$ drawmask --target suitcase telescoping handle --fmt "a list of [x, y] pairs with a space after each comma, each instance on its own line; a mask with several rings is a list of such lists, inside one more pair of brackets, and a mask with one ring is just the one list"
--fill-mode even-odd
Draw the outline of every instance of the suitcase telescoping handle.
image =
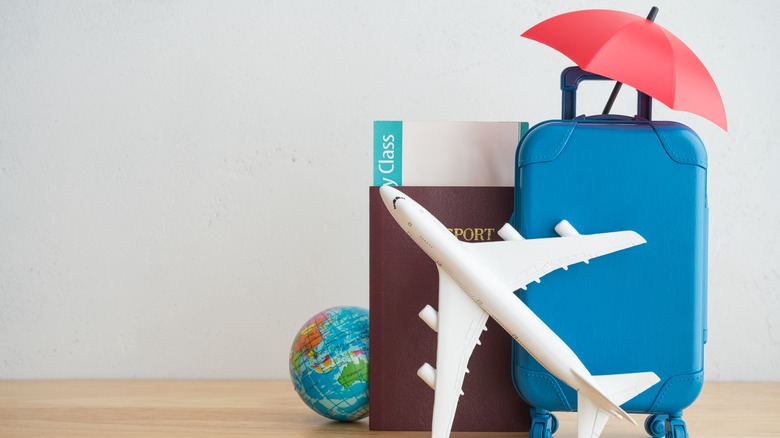
[[[592, 73], [586, 71], [577, 66], [565, 68], [561, 75], [562, 105], [562, 119], [567, 120], [573, 119], [576, 115], [576, 93], [580, 82], [584, 80], [612, 80], [606, 77]], [[641, 91], [637, 91], [638, 95], [637, 106], [637, 117], [649, 120], [651, 120], [652, 110], [652, 98]]]

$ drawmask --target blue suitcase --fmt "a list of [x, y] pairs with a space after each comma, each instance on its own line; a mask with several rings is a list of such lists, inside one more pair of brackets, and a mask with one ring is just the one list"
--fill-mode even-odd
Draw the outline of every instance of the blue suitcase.
[[[681, 411], [695, 401], [703, 385], [703, 347], [707, 339], [706, 312], [708, 214], [706, 188], [707, 166], [706, 150], [695, 132], [676, 122], [650, 121], [651, 99], [639, 92], [638, 117], [612, 116], [574, 117], [577, 86], [581, 80], [607, 79], [573, 67], [562, 73], [563, 118], [534, 125], [520, 140], [516, 157], [515, 208], [511, 223], [526, 238], [555, 237], [554, 225], [565, 218], [581, 233], [588, 234], [632, 229], [648, 240], [646, 244], [545, 276], [542, 285], [518, 292], [521, 299], [569, 345], [593, 375], [654, 371], [662, 381], [622, 406], [629, 413], [649, 413], [644, 427], [651, 436], [675, 438], [688, 437]], [[531, 438], [549, 437], [558, 425], [550, 411], [576, 411], [577, 393], [549, 373], [515, 342], [512, 353], [512, 377], [519, 394], [532, 408]]]

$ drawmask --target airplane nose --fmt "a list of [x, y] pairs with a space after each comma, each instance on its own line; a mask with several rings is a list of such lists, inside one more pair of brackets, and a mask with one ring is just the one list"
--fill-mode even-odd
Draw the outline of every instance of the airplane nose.
[[391, 211], [395, 209], [395, 205], [394, 201], [399, 198], [403, 198], [404, 196], [400, 191], [392, 187], [384, 185], [379, 188], [380, 195], [386, 207]]

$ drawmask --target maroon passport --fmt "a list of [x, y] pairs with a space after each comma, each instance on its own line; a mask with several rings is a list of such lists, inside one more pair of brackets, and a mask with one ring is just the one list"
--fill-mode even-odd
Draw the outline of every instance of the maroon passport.
[[[378, 187], [370, 187], [370, 369], [369, 426], [371, 430], [430, 431], [434, 397], [434, 391], [415, 374], [417, 370], [425, 361], [436, 367], [437, 335], [417, 315], [427, 303], [438, 308], [438, 274], [435, 264], [406, 234], [393, 219], [382, 202]], [[516, 392], [511, 379], [511, 338], [491, 317], [469, 362], [470, 373], [466, 375], [452, 431], [528, 431], [530, 424], [529, 409]], [[430, 211], [461, 240], [472, 241], [500, 240], [496, 233], [504, 223], [508, 222], [513, 210], [513, 187], [421, 187], [403, 186], [401, 190]]]

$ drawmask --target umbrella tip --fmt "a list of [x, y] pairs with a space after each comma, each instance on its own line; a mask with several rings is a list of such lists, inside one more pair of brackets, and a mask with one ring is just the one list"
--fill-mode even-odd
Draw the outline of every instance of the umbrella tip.
[[653, 6], [648, 14], [646, 19], [652, 22], [654, 22], [654, 21], [659, 10], [659, 8], [655, 6]]

